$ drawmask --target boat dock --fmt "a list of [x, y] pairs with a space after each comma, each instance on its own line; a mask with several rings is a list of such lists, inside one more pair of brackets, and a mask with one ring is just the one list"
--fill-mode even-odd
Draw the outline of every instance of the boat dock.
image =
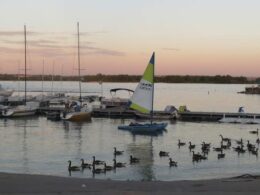
[[185, 112], [180, 112], [178, 113], [179, 117], [178, 118], [183, 121], [210, 121], [215, 122], [220, 120], [224, 118], [234, 118], [253, 119], [260, 119], [260, 113], [238, 113], [220, 112], [193, 112], [187, 111]]

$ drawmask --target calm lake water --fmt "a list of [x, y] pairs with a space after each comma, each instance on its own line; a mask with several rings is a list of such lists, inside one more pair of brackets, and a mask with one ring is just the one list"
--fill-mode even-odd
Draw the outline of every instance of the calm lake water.
[[[254, 174], [260, 174], [260, 160], [247, 152], [238, 156], [232, 149], [225, 151], [226, 155], [224, 159], [217, 160], [217, 153], [211, 150], [207, 160], [199, 163], [193, 163], [191, 154], [187, 145], [180, 148], [177, 145], [179, 139], [187, 143], [190, 141], [196, 145], [195, 152], [200, 152], [201, 141], [210, 142], [214, 148], [220, 145], [220, 134], [233, 140], [232, 145], [236, 147], [235, 140], [242, 138], [254, 143], [258, 136], [249, 133], [250, 130], [255, 130], [260, 127], [259, 125], [207, 123], [178, 122], [169, 122], [166, 132], [157, 137], [133, 135], [126, 131], [117, 130], [117, 126], [121, 124], [128, 124], [132, 120], [108, 119], [92, 119], [90, 123], [56, 122], [49, 121], [44, 117], [33, 117], [25, 119], [0, 119], [0, 172], [24, 173], [69, 176], [67, 169], [68, 160], [72, 160], [72, 164], [79, 165], [81, 157], [90, 162], [94, 154], [98, 159], [107, 161], [107, 164], [112, 165], [113, 155], [113, 146], [125, 151], [123, 156], [117, 156], [117, 161], [126, 162], [127, 166], [105, 174], [95, 175], [94, 178], [124, 180], [192, 180], [235, 176], [247, 173]], [[189, 84], [164, 84], [158, 83], [156, 87], [155, 96], [155, 109], [163, 109], [167, 105], [173, 105], [177, 107], [181, 105], [187, 105], [190, 110], [199, 111], [224, 111], [237, 112], [239, 106], [244, 106], [246, 112], [260, 112], [260, 96], [254, 95], [237, 94], [238, 91], [242, 91], [246, 85]], [[110, 98], [109, 89], [117, 87], [135, 88], [136, 83], [103, 83], [103, 95]], [[63, 90], [77, 90], [78, 82], [54, 82], [54, 91]], [[160, 150], [169, 151], [171, 157], [178, 162], [178, 168], [168, 168], [168, 158], [160, 158], [158, 154]], [[96, 83], [83, 83], [83, 90], [91, 92], [101, 92], [101, 86]], [[89, 169], [82, 172], [71, 172], [72, 177], [92, 178], [93, 174]], [[140, 164], [129, 165], [129, 154], [141, 159]], [[41, 90], [41, 82], [30, 82], [27, 88]], [[1, 82], [3, 87], [18, 88], [18, 82]], [[51, 90], [51, 82], [44, 82], [44, 90]], [[128, 97], [128, 92], [118, 94], [122, 97]], [[23, 87], [21, 82], [19, 89]]]

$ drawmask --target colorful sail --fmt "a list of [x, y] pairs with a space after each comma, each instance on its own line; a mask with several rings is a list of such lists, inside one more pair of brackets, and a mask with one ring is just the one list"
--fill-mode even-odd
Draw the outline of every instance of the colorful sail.
[[137, 110], [143, 113], [149, 113], [152, 111], [153, 107], [153, 100], [154, 80], [154, 61], [155, 55], [154, 52], [147, 67], [143, 75], [141, 80], [135, 90], [133, 95], [130, 100], [131, 102], [130, 108]]

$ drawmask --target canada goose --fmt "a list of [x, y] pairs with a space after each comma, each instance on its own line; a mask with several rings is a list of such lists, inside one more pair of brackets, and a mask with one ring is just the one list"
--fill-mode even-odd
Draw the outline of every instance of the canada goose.
[[116, 162], [116, 159], [113, 159], [114, 163], [114, 168], [120, 168], [125, 167], [126, 163]]
[[218, 159], [224, 158], [225, 156], [225, 155], [221, 149], [221, 153], [219, 154], [218, 155]]
[[95, 156], [91, 157], [93, 158], [92, 165], [100, 165], [106, 163], [104, 161], [96, 160], [95, 161]]
[[140, 161], [140, 159], [132, 156], [131, 154], [130, 157], [130, 164], [139, 163]]
[[84, 168], [82, 169], [87, 168], [91, 169], [91, 164], [87, 163], [84, 162], [84, 159], [81, 159], [81, 168]]
[[106, 171], [110, 171], [114, 169], [114, 167], [112, 166], [106, 165], [106, 163], [104, 163], [104, 170]]
[[189, 149], [191, 150], [195, 148], [195, 144], [191, 144], [191, 142], [189, 142]]
[[214, 152], [215, 151], [218, 151], [219, 152], [223, 150], [222, 147], [213, 147]]
[[202, 143], [202, 147], [206, 147], [210, 148], [211, 143], [206, 143], [203, 141]]
[[185, 142], [181, 142], [179, 138], [178, 143], [178, 147], [183, 146], [186, 144]]
[[169, 156], [169, 152], [161, 151], [160, 150], [159, 155], [160, 157], [164, 157]]
[[195, 161], [206, 160], [207, 158], [207, 157], [200, 154], [198, 152], [196, 155], [194, 151], [192, 151], [193, 155], [192, 159], [193, 157], [193, 161]]
[[220, 134], [219, 136], [221, 137], [222, 141], [231, 142], [231, 139], [227, 138], [225, 138]]
[[256, 142], [259, 146], [260, 142], [260, 139], [258, 138], [257, 138]]
[[122, 155], [124, 151], [120, 151], [115, 148], [117, 147], [114, 147], [114, 153], [115, 157], [117, 155]]
[[258, 136], [259, 131], [258, 127], [256, 131], [250, 131], [251, 134], [257, 134]]
[[172, 167], [172, 166], [177, 167], [177, 162], [173, 161], [172, 158], [169, 158], [169, 166]]
[[255, 147], [254, 145], [249, 142], [249, 140], [247, 140], [247, 147], [249, 151], [253, 150]]
[[239, 153], [237, 154], [244, 153], [245, 153], [245, 149], [244, 151], [243, 146], [238, 146], [235, 148], [234, 146], [233, 149], [237, 152]]
[[70, 161], [69, 159], [68, 164], [69, 162], [68, 171], [80, 171], [80, 167], [76, 166], [71, 166], [71, 159]]

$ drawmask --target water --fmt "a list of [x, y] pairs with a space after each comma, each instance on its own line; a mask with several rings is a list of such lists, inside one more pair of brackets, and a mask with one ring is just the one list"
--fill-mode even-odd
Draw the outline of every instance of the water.
[[[143, 136], [133, 136], [130, 132], [118, 130], [117, 126], [121, 124], [127, 124], [132, 120], [108, 119], [94, 119], [89, 123], [74, 123], [61, 121], [57, 122], [47, 121], [45, 117], [35, 117], [24, 119], [0, 119], [0, 172], [24, 173], [66, 176], [70, 175], [67, 170], [68, 160], [72, 160], [73, 165], [79, 165], [81, 157], [90, 162], [94, 154], [98, 159], [107, 161], [107, 164], [112, 165], [113, 155], [113, 146], [125, 151], [123, 156], [117, 156], [117, 161], [127, 162], [127, 166], [105, 174], [93, 176], [99, 179], [132, 180], [192, 180], [235, 176], [247, 173], [254, 174], [260, 174], [260, 164], [258, 158], [248, 153], [238, 155], [232, 150], [225, 151], [226, 155], [224, 159], [217, 160], [217, 152], [210, 151], [207, 162], [192, 163], [192, 155], [189, 151], [187, 145], [180, 148], [176, 147], [179, 139], [186, 142], [190, 141], [196, 145], [195, 151], [200, 151], [200, 145], [202, 141], [209, 142], [215, 147], [219, 146], [220, 139], [219, 134], [231, 138], [235, 147], [234, 140], [242, 138], [255, 144], [257, 136], [249, 133], [250, 130], [255, 130], [259, 125], [224, 124], [214, 123], [169, 122], [166, 132], [157, 137]], [[185, 104], [190, 110], [213, 111], [232, 111], [237, 112], [238, 106], [244, 106], [247, 112], [259, 112], [259, 104], [260, 96], [254, 95], [237, 94], [236, 92], [244, 89], [245, 85], [186, 84], [157, 84], [155, 95], [155, 109], [162, 109], [169, 104], [177, 106]], [[109, 89], [116, 87], [124, 87], [134, 89], [137, 84], [103, 83], [103, 92], [105, 96], [109, 96]], [[178, 162], [178, 168], [168, 168], [168, 158], [160, 158], [158, 154], [160, 150], [169, 151], [171, 157]], [[71, 172], [72, 177], [92, 178], [93, 174], [89, 169], [82, 172]], [[84, 83], [82, 88], [93, 92], [101, 90], [101, 86], [96, 83]], [[77, 82], [63, 82], [63, 89], [74, 90], [78, 87]], [[140, 164], [129, 165], [129, 154], [142, 159]], [[41, 89], [41, 82], [30, 82], [28, 85], [29, 89]], [[17, 87], [17, 82], [2, 82], [3, 87]], [[54, 82], [54, 90], [60, 89], [60, 82]], [[45, 89], [51, 86], [51, 82], [44, 82]], [[128, 97], [127, 92], [119, 94]]]

